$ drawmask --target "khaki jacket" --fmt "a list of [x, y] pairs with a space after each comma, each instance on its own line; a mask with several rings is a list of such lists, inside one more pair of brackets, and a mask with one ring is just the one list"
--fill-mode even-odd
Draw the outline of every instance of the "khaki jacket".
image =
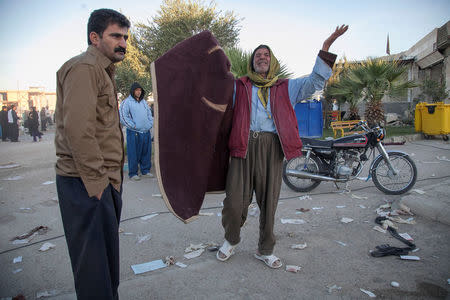
[[88, 193], [91, 197], [100, 193], [111, 183], [116, 190], [120, 192], [123, 175], [122, 169], [124, 160], [123, 139], [121, 127], [119, 122], [118, 105], [114, 80], [114, 64], [94, 46], [89, 46], [87, 51], [67, 61], [57, 72], [57, 100], [55, 113], [56, 124], [55, 145], [57, 158], [56, 167], [56, 174], [63, 176], [81, 177]]

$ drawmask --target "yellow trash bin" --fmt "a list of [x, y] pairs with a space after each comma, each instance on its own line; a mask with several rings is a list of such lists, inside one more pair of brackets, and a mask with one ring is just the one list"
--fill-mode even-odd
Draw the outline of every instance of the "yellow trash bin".
[[442, 102], [438, 102], [436, 103], [421, 103], [416, 106], [415, 119], [415, 127], [416, 131], [422, 131], [426, 135], [443, 135], [445, 140], [449, 139], [446, 135], [450, 133], [450, 104], [445, 104]]

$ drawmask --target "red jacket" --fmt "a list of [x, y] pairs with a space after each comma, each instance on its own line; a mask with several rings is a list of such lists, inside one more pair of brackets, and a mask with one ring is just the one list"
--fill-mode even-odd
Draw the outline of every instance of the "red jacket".
[[[276, 129], [281, 143], [284, 154], [287, 160], [296, 157], [301, 156], [302, 143], [300, 138], [296, 116], [289, 98], [288, 87], [288, 79], [280, 79], [270, 89], [270, 100], [271, 110]], [[252, 94], [252, 84], [249, 78], [246, 76], [236, 80], [236, 93], [231, 132], [229, 142], [230, 155], [234, 157], [246, 158], [250, 131], [251, 100]]]

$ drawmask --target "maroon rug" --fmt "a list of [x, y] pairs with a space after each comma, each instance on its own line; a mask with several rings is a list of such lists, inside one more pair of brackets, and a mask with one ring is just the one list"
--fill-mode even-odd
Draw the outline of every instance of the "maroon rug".
[[232, 109], [233, 76], [230, 71], [230, 63], [214, 36], [207, 30], [178, 44], [151, 64], [154, 97], [155, 101], [154, 109], [155, 117], [154, 129], [155, 167], [161, 194], [169, 209], [179, 218], [187, 223], [197, 216], [207, 192], [224, 191], [229, 158], [227, 143], [231, 127]]

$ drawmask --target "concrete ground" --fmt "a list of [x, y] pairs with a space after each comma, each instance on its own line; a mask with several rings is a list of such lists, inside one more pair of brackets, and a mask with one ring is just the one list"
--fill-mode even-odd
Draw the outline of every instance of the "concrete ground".
[[[275, 231], [277, 243], [274, 253], [281, 258], [284, 265], [281, 269], [272, 270], [253, 257], [257, 247], [258, 233], [258, 218], [250, 215], [242, 231], [242, 242], [238, 245], [235, 255], [226, 263], [216, 261], [215, 252], [206, 251], [199, 257], [188, 260], [183, 257], [185, 248], [192, 244], [224, 242], [220, 216], [223, 195], [206, 195], [202, 212], [211, 213], [188, 224], [182, 223], [168, 211], [159, 193], [156, 179], [143, 179], [136, 183], [125, 178], [120, 240], [121, 262], [121, 280], [119, 291], [121, 299], [333, 299], [362, 299], [369, 298], [360, 288], [373, 292], [378, 298], [395, 299], [449, 299], [450, 257], [450, 230], [447, 222], [450, 191], [450, 144], [438, 139], [407, 142], [404, 146], [389, 146], [388, 149], [397, 149], [409, 153], [416, 162], [419, 173], [415, 190], [400, 196], [386, 195], [376, 189], [372, 182], [352, 181], [349, 185], [350, 193], [343, 193], [331, 183], [323, 183], [309, 194], [296, 193], [283, 184], [276, 217]], [[0, 168], [0, 299], [22, 294], [29, 300], [45, 295], [51, 299], [76, 299], [71, 268], [57, 201], [53, 166], [56, 160], [53, 143], [53, 134], [50, 129], [40, 143], [33, 143], [30, 137], [21, 136], [21, 143], [0, 142], [0, 167], [9, 163], [21, 164], [14, 168]], [[403, 244], [389, 235], [373, 230], [377, 207], [387, 202], [400, 203], [410, 204], [416, 225], [398, 224], [400, 234], [405, 232], [412, 236], [419, 250], [412, 254], [420, 257], [420, 261], [406, 261], [394, 256], [373, 258], [368, 251], [383, 243], [403, 248]], [[173, 256], [188, 267], [172, 266], [138, 275], [133, 274], [131, 266], [167, 257]], [[39, 225], [48, 226], [49, 231], [32, 239], [28, 244], [14, 245], [10, 240]], [[281, 223], [281, 218], [306, 220], [305, 224], [297, 225]], [[56, 248], [43, 252], [38, 250], [46, 241], [54, 244]], [[286, 272], [285, 265], [296, 265], [302, 267], [298, 273]], [[307, 243], [305, 250], [293, 250], [290, 245]], [[146, 221], [139, 218], [152, 213], [160, 214]], [[352, 218], [353, 222], [345, 224], [340, 221], [343, 217]], [[150, 240], [139, 243], [139, 238], [150, 234]], [[297, 214], [299, 208], [311, 209], [307, 213]], [[399, 282], [400, 287], [391, 287], [391, 281]], [[13, 263], [14, 258], [22, 256], [22, 262]], [[299, 197], [310, 195], [309, 199]]]

